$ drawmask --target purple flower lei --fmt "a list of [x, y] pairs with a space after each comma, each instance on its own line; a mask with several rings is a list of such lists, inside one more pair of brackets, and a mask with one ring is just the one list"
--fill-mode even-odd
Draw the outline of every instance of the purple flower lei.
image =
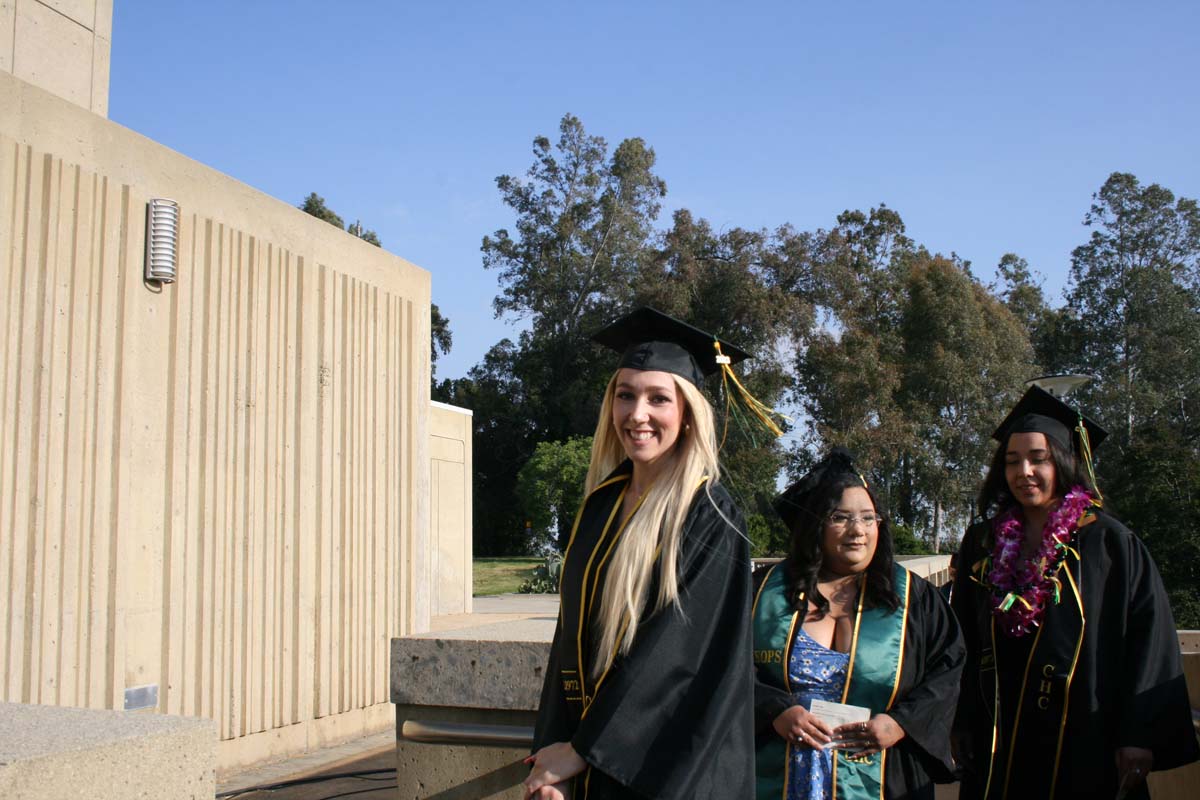
[[1060, 601], [1061, 586], [1057, 574], [1070, 548], [1069, 541], [1083, 516], [1094, 503], [1092, 495], [1082, 486], [1076, 486], [1069, 491], [1057, 508], [1049, 514], [1043, 529], [1041, 544], [1034, 556], [1025, 562], [1021, 560], [1020, 553], [1024, 537], [1024, 526], [1020, 507], [1016, 506], [993, 521], [995, 543], [986, 574], [988, 586], [998, 602], [991, 612], [1005, 634], [1011, 637], [1025, 636], [1041, 623], [1047, 599], [1052, 597], [1056, 604]]

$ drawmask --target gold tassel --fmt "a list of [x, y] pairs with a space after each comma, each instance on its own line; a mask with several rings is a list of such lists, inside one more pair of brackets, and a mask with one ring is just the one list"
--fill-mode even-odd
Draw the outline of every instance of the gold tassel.
[[727, 437], [729, 420], [734, 411], [733, 404], [734, 393], [730, 388], [731, 382], [741, 402], [767, 430], [777, 437], [782, 436], [784, 432], [771, 417], [778, 417], [789, 422], [790, 418], [762, 403], [747, 390], [732, 370], [730, 358], [722, 353], [719, 341], [714, 340], [713, 346], [716, 353], [715, 362], [719, 364], [722, 374], [723, 389], [726, 397], [726, 417], [720, 445], [722, 448]]
[[1093, 466], [1093, 459], [1089, 436], [1080, 413], [1076, 429], [1080, 439], [1081, 449], [1081, 456], [1086, 468], [1096, 499], [1095, 505], [1102, 506], [1103, 502], [1103, 496], [1099, 489]]

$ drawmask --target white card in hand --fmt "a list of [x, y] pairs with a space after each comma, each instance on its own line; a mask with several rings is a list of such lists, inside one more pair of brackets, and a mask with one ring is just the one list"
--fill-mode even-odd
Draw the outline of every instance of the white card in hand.
[[[866, 722], [871, 718], [870, 708], [814, 699], [809, 710], [830, 728], [834, 729], [841, 725], [852, 723]], [[848, 743], [837, 738], [824, 746], [829, 749], [843, 746]]]

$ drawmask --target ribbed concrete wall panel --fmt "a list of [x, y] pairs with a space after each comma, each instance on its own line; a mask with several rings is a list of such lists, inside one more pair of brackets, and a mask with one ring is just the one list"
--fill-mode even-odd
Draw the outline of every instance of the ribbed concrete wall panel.
[[141, 279], [147, 191], [0, 134], [0, 482], [0, 701], [121, 708], [127, 687], [155, 685], [161, 712], [213, 718], [226, 740], [388, 702], [389, 638], [412, 630], [429, 611], [413, 598], [415, 495], [424, 489], [416, 438], [427, 395], [427, 281], [416, 295], [315, 258], [182, 203], [179, 283], [157, 287]]

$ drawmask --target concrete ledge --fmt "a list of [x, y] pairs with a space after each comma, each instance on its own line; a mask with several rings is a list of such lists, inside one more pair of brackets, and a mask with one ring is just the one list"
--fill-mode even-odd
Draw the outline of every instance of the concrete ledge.
[[[520, 782], [528, 775], [529, 769], [522, 761], [529, 753], [528, 748], [422, 744], [398, 738], [396, 743], [397, 797], [403, 800], [520, 800], [525, 794]], [[397, 732], [408, 718], [425, 722], [445, 722], [516, 726], [532, 728], [536, 721], [536, 710], [504, 711], [489, 709], [396, 705]]]
[[0, 797], [27, 800], [54, 800], [83, 796], [98, 800], [211, 800], [215, 793], [216, 725], [213, 721], [145, 713], [0, 703]]
[[392, 640], [391, 669], [391, 699], [396, 705], [458, 707], [501, 710], [530, 711], [537, 709], [550, 647], [549, 637], [542, 641], [507, 641], [466, 638], [447, 639], [406, 637]]
[[898, 555], [895, 560], [912, 573], [925, 578], [935, 585], [939, 585], [949, 579], [948, 571], [950, 558], [950, 554], [939, 554], [924, 556], [910, 556]]
[[519, 800], [524, 795], [520, 782], [529, 772], [522, 762], [529, 748], [419, 743], [399, 737], [404, 721], [533, 727], [558, 612], [558, 596], [527, 595], [476, 599], [476, 613], [441, 619], [442, 631], [391, 640], [391, 700], [396, 704], [398, 797], [404, 800], [478, 800], [484, 798]]

